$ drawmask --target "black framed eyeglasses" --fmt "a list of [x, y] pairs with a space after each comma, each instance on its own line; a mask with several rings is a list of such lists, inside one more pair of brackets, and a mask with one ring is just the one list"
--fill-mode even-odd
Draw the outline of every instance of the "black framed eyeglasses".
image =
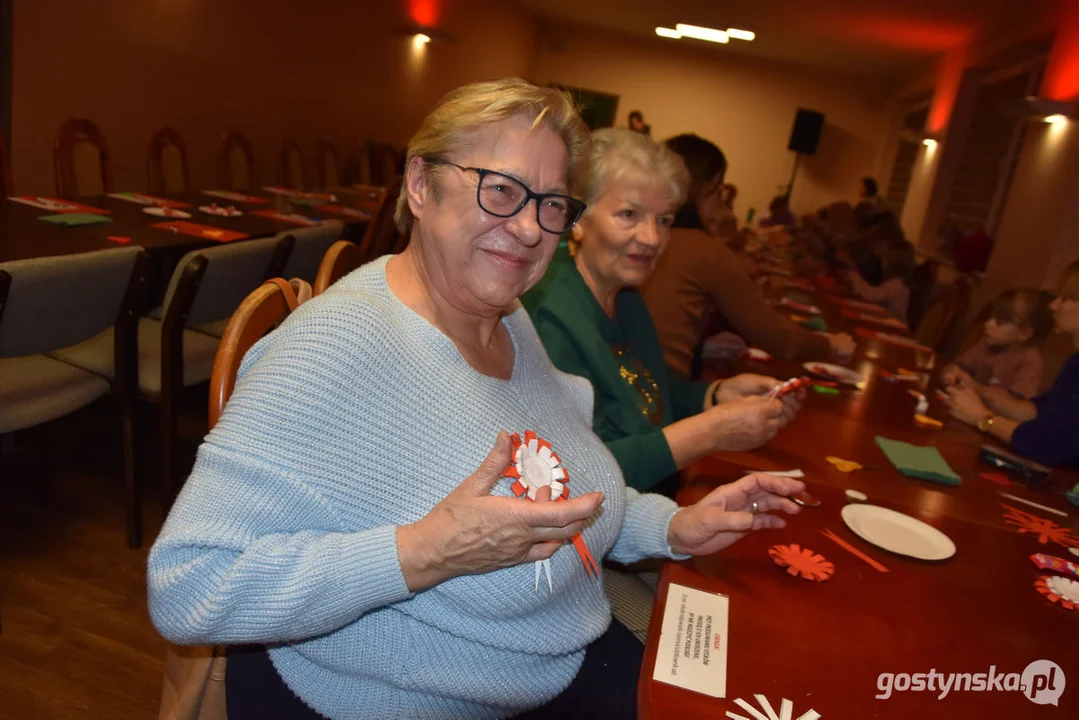
[[532, 198], [536, 200], [537, 222], [544, 231], [560, 235], [571, 229], [579, 219], [586, 207], [585, 203], [569, 196], [555, 193], [535, 193], [520, 181], [508, 175], [488, 169], [462, 166], [446, 160], [424, 158], [429, 164], [451, 166], [466, 172], [476, 172], [479, 178], [477, 186], [477, 203], [482, 210], [495, 217], [508, 218], [520, 212]]

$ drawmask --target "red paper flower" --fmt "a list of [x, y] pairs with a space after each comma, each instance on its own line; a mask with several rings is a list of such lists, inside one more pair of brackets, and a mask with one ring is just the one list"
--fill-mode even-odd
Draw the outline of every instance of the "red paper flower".
[[774, 545], [769, 550], [769, 554], [775, 563], [786, 570], [789, 575], [819, 582], [830, 578], [834, 573], [834, 565], [819, 554], [795, 544], [790, 545]]
[[1079, 539], [1070, 533], [1068, 529], [1060, 526], [1050, 520], [1031, 514], [1009, 505], [1001, 504], [1007, 511], [1004, 516], [1004, 522], [1016, 526], [1021, 534], [1027, 533], [1038, 535], [1038, 543], [1045, 544], [1051, 541], [1066, 547], [1079, 548]]
[[1058, 603], [1067, 610], [1075, 610], [1079, 605], [1079, 581], [1057, 576], [1040, 576], [1035, 584], [1036, 590], [1052, 603]]

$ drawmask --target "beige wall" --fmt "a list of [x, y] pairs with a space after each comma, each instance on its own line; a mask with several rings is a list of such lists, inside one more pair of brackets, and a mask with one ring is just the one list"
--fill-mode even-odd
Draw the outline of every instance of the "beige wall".
[[187, 143], [193, 185], [207, 188], [214, 184], [213, 157], [222, 131], [233, 127], [246, 133], [255, 145], [257, 175], [261, 182], [275, 181], [280, 137], [293, 133], [306, 152], [308, 173], [314, 179], [314, 147], [319, 136], [326, 136], [342, 147], [363, 137], [403, 144], [435, 101], [448, 89], [469, 81], [509, 75], [533, 76], [536, 49], [536, 25], [532, 15], [515, 4], [493, 0], [447, 0], [436, 4], [442, 11], [437, 26], [457, 37], [454, 43], [433, 43], [417, 52], [406, 32], [406, 5], [397, 1], [206, 0], [29, 0], [13, 4], [12, 146], [14, 183], [19, 193], [53, 193], [52, 144], [58, 124], [72, 116], [87, 117], [99, 125], [111, 146], [117, 189], [146, 189], [145, 154], [151, 132], [163, 122], [175, 126]]
[[632, 38], [581, 26], [551, 22], [542, 27], [536, 79], [541, 83], [554, 82], [620, 95], [618, 124], [624, 125], [629, 110], [641, 109], [657, 140], [685, 132], [694, 132], [720, 145], [730, 161], [728, 180], [740, 187], [735, 209], [742, 218], [750, 206], [761, 212], [790, 177], [794, 154], [786, 149], [797, 107], [823, 111], [827, 121], [817, 156], [803, 160], [792, 200], [796, 211], [810, 211], [833, 200], [855, 198], [860, 177], [874, 173], [886, 131], [888, 91], [764, 61], [750, 61], [724, 56], [722, 47], [698, 49], [658, 39]]

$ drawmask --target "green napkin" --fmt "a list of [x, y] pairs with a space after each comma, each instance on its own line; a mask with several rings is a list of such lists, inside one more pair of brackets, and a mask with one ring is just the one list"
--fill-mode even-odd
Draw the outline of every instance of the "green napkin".
[[827, 386], [817, 385], [813, 385], [813, 390], [819, 394], [826, 395], [838, 395], [840, 391], [836, 388], [834, 388]]
[[800, 323], [801, 326], [808, 329], [824, 332], [828, 331], [828, 326], [821, 316], [813, 316], [808, 321]]
[[1075, 506], [1079, 506], [1079, 483], [1076, 483], [1072, 490], [1066, 494], [1068, 501]]
[[111, 222], [111, 219], [103, 215], [90, 213], [62, 213], [51, 215], [41, 216], [37, 219], [47, 222], [72, 227], [83, 225], [103, 223]]
[[961, 478], [950, 467], [936, 448], [928, 446], [918, 446], [877, 436], [874, 440], [891, 462], [901, 474], [953, 486], [960, 484]]

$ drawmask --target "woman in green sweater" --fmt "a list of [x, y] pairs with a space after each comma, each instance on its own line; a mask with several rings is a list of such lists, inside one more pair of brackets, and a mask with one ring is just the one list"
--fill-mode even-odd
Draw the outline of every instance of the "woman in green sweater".
[[711, 453], [752, 449], [767, 443], [796, 413], [802, 397], [791, 395], [781, 401], [766, 396], [779, 382], [763, 376], [742, 375], [709, 384], [681, 379], [668, 370], [655, 328], [642, 297], [635, 289], [649, 277], [656, 261], [666, 246], [676, 210], [685, 198], [688, 176], [680, 157], [645, 136], [624, 130], [606, 129], [593, 133], [592, 161], [585, 187], [587, 210], [573, 230], [574, 261], [552, 269], [556, 274], [532, 313], [535, 326], [556, 368], [589, 379], [594, 387], [593, 426], [620, 464], [627, 484], [639, 490], [675, 494], [678, 470]]

